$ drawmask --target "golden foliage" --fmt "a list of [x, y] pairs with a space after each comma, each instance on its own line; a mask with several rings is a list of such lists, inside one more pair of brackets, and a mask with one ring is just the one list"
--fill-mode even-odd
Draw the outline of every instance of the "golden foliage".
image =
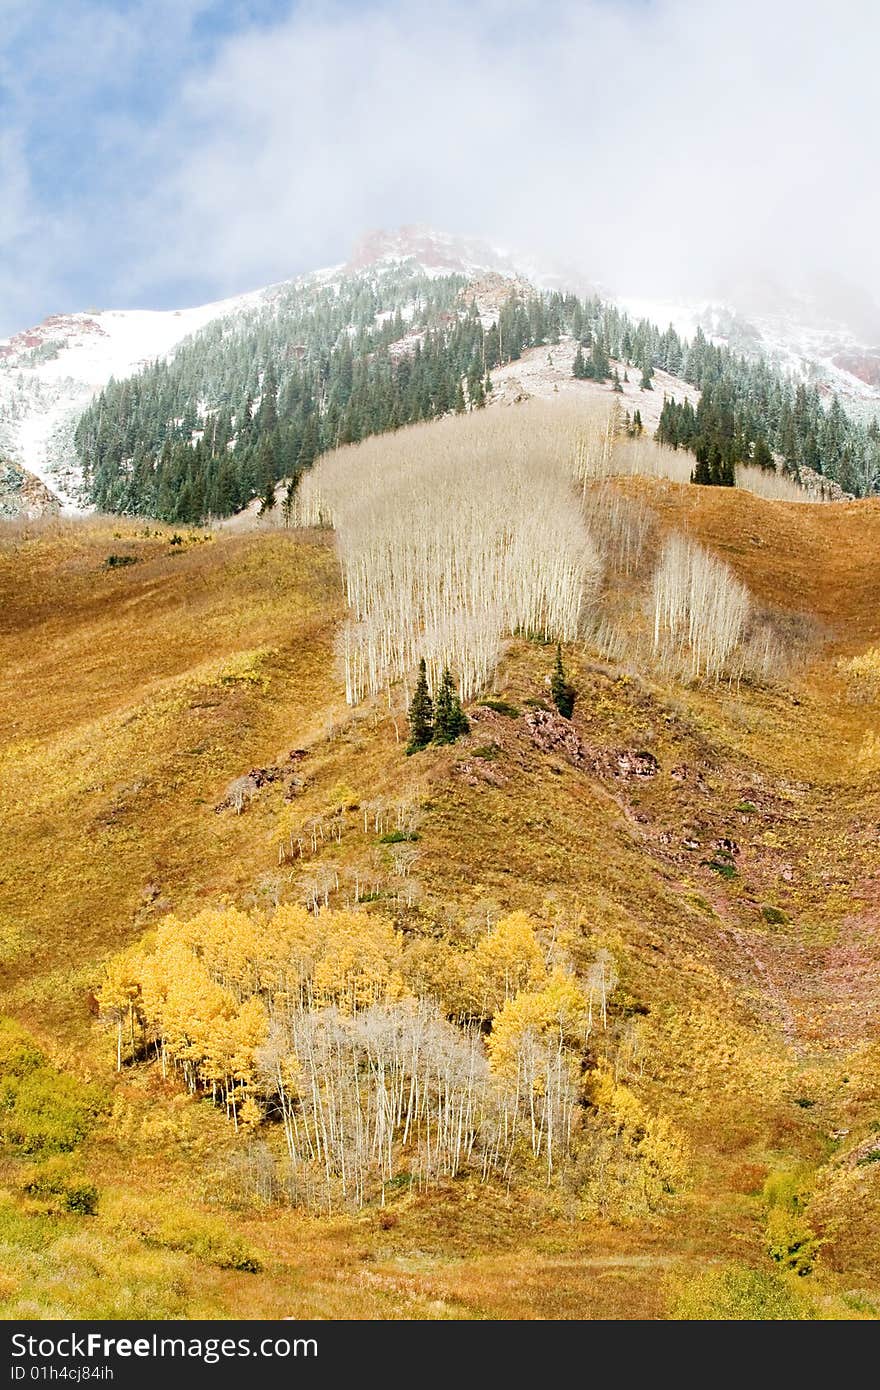
[[848, 699], [854, 704], [876, 704], [880, 698], [880, 646], [875, 646], [848, 659], [840, 659], [837, 669], [844, 678]]
[[600, 1069], [591, 1074], [589, 1092], [597, 1116], [589, 1127], [589, 1136], [585, 1151], [585, 1182], [582, 1216], [598, 1215], [621, 1224], [642, 1221], [664, 1210], [692, 1181], [689, 1150], [684, 1138], [666, 1115], [653, 1115], [629, 1087], [615, 1082], [610, 1071]]
[[537, 938], [535, 924], [525, 912], [518, 911], [500, 919], [478, 943], [471, 962], [474, 997], [482, 1017], [490, 1018], [514, 995], [520, 991], [540, 985], [547, 978], [544, 958]]

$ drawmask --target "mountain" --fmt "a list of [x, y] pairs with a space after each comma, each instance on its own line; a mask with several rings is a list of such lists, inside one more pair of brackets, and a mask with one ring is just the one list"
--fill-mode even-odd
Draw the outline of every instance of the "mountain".
[[0, 342], [0, 454], [41, 481], [67, 511], [78, 512], [86, 505], [72, 444], [73, 431], [86, 406], [109, 380], [132, 376], [151, 361], [167, 356], [183, 339], [219, 317], [233, 316], [265, 300], [272, 291], [264, 290], [196, 308], [170, 311], [112, 310], [53, 315], [37, 325]]
[[[880, 1315], [880, 874], [880, 497], [843, 497], [836, 476], [868, 489], [880, 474], [877, 437], [814, 382], [790, 381], [757, 350], [733, 350], [740, 323], [704, 306], [686, 334], [596, 294], [541, 286], [501, 252], [414, 229], [370, 236], [346, 264], [183, 315], [77, 315], [5, 344], [8, 448], [51, 436], [72, 502], [96, 508], [61, 525], [0, 529], [0, 1315], [10, 1320], [134, 1318], [876, 1320]], [[55, 507], [37, 476], [0, 463], [0, 506]]]
[[[870, 491], [880, 474], [876, 445], [838, 422], [823, 443], [819, 408], [841, 400], [853, 424], [867, 428], [880, 406], [880, 350], [844, 322], [830, 319], [822, 302], [762, 293], [760, 314], [725, 305], [599, 297], [582, 271], [536, 264], [480, 241], [413, 226], [365, 235], [346, 263], [230, 299], [177, 311], [118, 310], [56, 315], [0, 344], [0, 454], [6, 470], [1, 505], [6, 514], [88, 510], [92, 506], [188, 521], [233, 511], [334, 444], [454, 409], [461, 389], [467, 403], [488, 391], [489, 404], [530, 394], [509, 364], [530, 348], [565, 341], [559, 360], [573, 360], [575, 341], [603, 334], [622, 379], [629, 368], [638, 383], [646, 348], [661, 391], [681, 400], [704, 383], [685, 362], [687, 344], [699, 331], [733, 363], [739, 354], [815, 391], [808, 429], [778, 424], [784, 409], [777, 387], [760, 387], [778, 397], [761, 417], [735, 422], [753, 438], [761, 431], [786, 467], [818, 469], [850, 491]], [[263, 375], [270, 365], [282, 406], [278, 426], [249, 418], [260, 406]], [[660, 417], [655, 398], [625, 402], [654, 429]], [[740, 390], [729, 365], [724, 386], [740, 392], [743, 410], [754, 414], [755, 381]], [[505, 368], [494, 395], [488, 378], [478, 390], [478, 370]], [[514, 298], [525, 312], [505, 325], [503, 315]], [[681, 341], [671, 349], [662, 334], [672, 323]], [[101, 431], [90, 407], [98, 395]], [[575, 315], [573, 287], [585, 295]], [[632, 322], [621, 330], [614, 308]], [[863, 312], [863, 335], [873, 320]], [[259, 453], [271, 433], [269, 454]]]
[[662, 325], [673, 322], [678, 332], [689, 339], [701, 328], [710, 340], [752, 358], [760, 358], [796, 381], [817, 386], [826, 402], [836, 395], [853, 417], [868, 421], [880, 416], [880, 313], [864, 303], [848, 304], [845, 317], [839, 302], [825, 303], [816, 296], [788, 294], [776, 288], [773, 292], [740, 286], [740, 299], [727, 301], [693, 300], [670, 301], [621, 297], [618, 301], [633, 317], [646, 317]]
[[[613, 443], [622, 476], [572, 478], [572, 438], [613, 400], [606, 387], [570, 379], [545, 398], [430, 422], [328, 454], [306, 477], [301, 505], [327, 499], [323, 525], [201, 530], [98, 515], [21, 537], [0, 527], [0, 1183], [4, 1249], [0, 1312], [5, 1318], [176, 1318], [875, 1319], [880, 1311], [878, 1112], [880, 498], [817, 507], [687, 482], [690, 456], [623, 436]], [[450, 641], [482, 684], [465, 703], [470, 731], [406, 755], [414, 677], [385, 678], [413, 617], [431, 620], [419, 643], [431, 658]], [[528, 615], [535, 594], [562, 599], [582, 583], [585, 613], [570, 603], [559, 657], [575, 700], [566, 719], [555, 704], [556, 643]], [[683, 637], [712, 635], [727, 663], [703, 680], [653, 638], [662, 613]], [[375, 693], [348, 704], [342, 667], [373, 648]], [[497, 371], [514, 374], [555, 352], [544, 345]]]

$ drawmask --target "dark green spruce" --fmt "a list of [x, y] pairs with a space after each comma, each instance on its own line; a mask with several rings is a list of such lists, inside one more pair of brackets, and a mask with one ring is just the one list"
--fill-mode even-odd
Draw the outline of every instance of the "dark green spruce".
[[415, 753], [428, 745], [434, 736], [434, 710], [427, 679], [426, 660], [422, 658], [419, 664], [419, 671], [415, 691], [409, 707], [408, 715], [410, 731], [410, 739], [406, 749], [407, 754]]

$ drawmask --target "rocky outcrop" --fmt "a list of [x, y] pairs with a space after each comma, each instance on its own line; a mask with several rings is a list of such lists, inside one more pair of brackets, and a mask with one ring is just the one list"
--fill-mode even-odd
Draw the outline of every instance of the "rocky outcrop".
[[0, 459], [0, 519], [13, 520], [22, 519], [31, 520], [43, 516], [59, 515], [60, 502], [38, 478], [13, 462]]
[[649, 779], [655, 777], [659, 770], [658, 760], [648, 751], [624, 748], [590, 748], [583, 742], [570, 722], [552, 711], [538, 708], [526, 714], [526, 722], [533, 740], [541, 751], [561, 755], [574, 766], [601, 777], [626, 780]]

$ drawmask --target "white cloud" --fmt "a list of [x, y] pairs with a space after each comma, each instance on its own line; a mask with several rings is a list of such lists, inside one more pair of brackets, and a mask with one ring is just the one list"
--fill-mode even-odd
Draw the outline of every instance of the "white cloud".
[[[187, 62], [186, 33], [206, 0], [178, 6], [160, 0], [101, 37], [101, 65], [116, 64], [120, 83], [134, 84], [148, 57], [153, 80], [161, 80], [164, 53], [171, 84], [163, 113], [139, 129], [122, 109], [98, 127], [112, 175], [109, 186], [84, 197], [56, 254], [102, 256], [109, 300], [149, 302], [169, 296], [232, 292], [340, 258], [364, 229], [420, 220], [554, 253], [615, 288], [632, 293], [712, 292], [743, 275], [790, 280], [842, 274], [880, 298], [880, 189], [874, 169], [880, 118], [875, 92], [880, 12], [873, 0], [737, 0], [555, 0], [443, 0], [429, 7], [393, 0], [377, 3], [301, 5], [273, 27], [249, 28], [226, 41], [209, 60]], [[94, 26], [95, 4], [76, 0]]]
[[[174, 226], [172, 264], [182, 275], [195, 256], [229, 289], [340, 255], [363, 227], [420, 220], [554, 249], [611, 284], [639, 291], [711, 287], [746, 270], [785, 278], [840, 271], [880, 293], [877, 228], [880, 196], [872, 168], [880, 125], [874, 87], [880, 13], [871, 0], [843, 0], [831, 7], [808, 0], [623, 3], [500, 4], [486, 1], [418, 8], [403, 4], [298, 12], [272, 32], [233, 39], [208, 71], [192, 75], [176, 114], [186, 138], [159, 196], [163, 221]], [[169, 263], [164, 249], [150, 263], [154, 275]]]

